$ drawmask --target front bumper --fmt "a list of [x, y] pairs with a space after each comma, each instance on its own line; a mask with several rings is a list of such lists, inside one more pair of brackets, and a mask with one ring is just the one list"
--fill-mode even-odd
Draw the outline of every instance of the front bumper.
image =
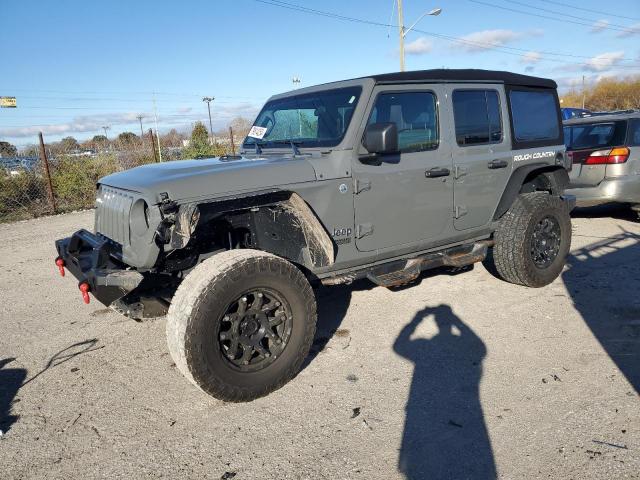
[[640, 175], [630, 175], [621, 177], [604, 179], [599, 185], [592, 187], [571, 188], [565, 191], [568, 194], [575, 195], [578, 207], [586, 207], [609, 203], [623, 203], [640, 204]]
[[121, 264], [114, 260], [118, 247], [106, 239], [97, 236], [83, 229], [76, 232], [70, 237], [58, 240], [55, 243], [59, 258], [64, 262], [64, 267], [79, 281], [79, 285], [85, 284], [89, 286], [88, 291], [98, 300], [105, 305], [109, 306], [138, 287], [144, 279], [143, 274], [134, 270], [128, 270]]

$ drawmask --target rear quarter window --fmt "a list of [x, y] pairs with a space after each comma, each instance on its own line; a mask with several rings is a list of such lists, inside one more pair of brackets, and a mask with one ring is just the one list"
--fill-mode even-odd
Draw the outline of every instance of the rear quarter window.
[[562, 130], [560, 126], [560, 118], [557, 98], [554, 90], [523, 89], [513, 88], [509, 92], [509, 96], [514, 145], [515, 148], [525, 148], [562, 143]]

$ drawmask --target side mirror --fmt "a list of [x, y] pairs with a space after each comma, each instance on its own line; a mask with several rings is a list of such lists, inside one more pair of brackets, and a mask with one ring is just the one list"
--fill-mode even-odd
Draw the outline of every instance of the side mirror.
[[398, 132], [396, 123], [387, 122], [389, 123], [374, 123], [367, 126], [364, 133], [363, 144], [364, 146], [370, 154], [383, 154], [398, 153]]

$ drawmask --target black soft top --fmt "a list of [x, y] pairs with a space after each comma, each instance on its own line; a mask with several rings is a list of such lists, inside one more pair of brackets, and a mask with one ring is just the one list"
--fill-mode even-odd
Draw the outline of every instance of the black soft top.
[[502, 83], [510, 85], [556, 89], [557, 85], [555, 81], [544, 78], [525, 75], [504, 71], [498, 71], [478, 69], [433, 69], [429, 70], [425, 70], [389, 73], [369, 76], [364, 78], [371, 78], [377, 83], [405, 83], [428, 82], [479, 82]]

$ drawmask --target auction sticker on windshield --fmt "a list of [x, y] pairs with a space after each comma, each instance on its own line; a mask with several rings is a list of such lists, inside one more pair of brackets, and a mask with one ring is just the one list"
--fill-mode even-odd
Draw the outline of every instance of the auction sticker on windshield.
[[248, 136], [253, 138], [262, 139], [265, 135], [268, 129], [264, 127], [252, 126], [248, 134]]

